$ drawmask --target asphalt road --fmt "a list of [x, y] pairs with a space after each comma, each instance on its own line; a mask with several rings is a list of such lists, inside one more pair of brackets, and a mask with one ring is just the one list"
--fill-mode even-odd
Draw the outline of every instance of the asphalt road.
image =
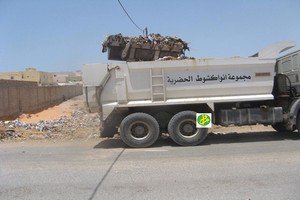
[[0, 199], [83, 199], [203, 199], [235, 199], [242, 200], [249, 199], [253, 200], [260, 199], [281, 199], [300, 200], [300, 135], [295, 134], [285, 136], [279, 135], [274, 132], [266, 132], [262, 133], [253, 133], [218, 135], [210, 135], [202, 145], [194, 147], [179, 147], [168, 139], [158, 141], [153, 148], [137, 149], [125, 148], [124, 144], [118, 139], [111, 139], [99, 141], [77, 141], [66, 143], [37, 142], [13, 143], [0, 143]]

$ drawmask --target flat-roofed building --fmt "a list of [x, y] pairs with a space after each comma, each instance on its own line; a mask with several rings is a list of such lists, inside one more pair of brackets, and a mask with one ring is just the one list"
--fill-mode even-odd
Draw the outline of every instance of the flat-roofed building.
[[50, 85], [54, 83], [52, 77], [52, 73], [46, 72], [38, 71], [34, 68], [26, 68], [26, 70], [22, 72], [1, 72], [0, 75], [0, 79], [4, 79], [28, 81], [32, 81], [36, 82], [40, 85]]
[[82, 81], [82, 74], [80, 70], [73, 72], [55, 72], [51, 73], [53, 74], [53, 82], [58, 84], [65, 83], [81, 83]]

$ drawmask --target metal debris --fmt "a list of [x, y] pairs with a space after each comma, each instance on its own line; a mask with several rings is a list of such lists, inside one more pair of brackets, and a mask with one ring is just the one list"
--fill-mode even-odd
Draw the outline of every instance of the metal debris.
[[13, 129], [5, 129], [7, 130], [0, 129], [0, 140], [7, 139], [11, 139], [19, 137], [21, 137], [21, 134], [17, 132]]
[[172, 60], [176, 60], [191, 59], [196, 59], [193, 57], [180, 56], [178, 57], [169, 56], [165, 56], [163, 57], [158, 59], [159, 61]]
[[177, 58], [185, 55], [185, 51], [189, 49], [188, 44], [184, 41], [178, 37], [162, 36], [159, 34], [153, 34], [153, 33], [146, 37], [141, 36], [137, 37], [126, 37], [121, 34], [113, 35], [109, 35], [106, 39], [102, 44], [102, 52], [108, 52], [108, 59], [111, 60], [137, 61], [147, 61], [156, 60], [163, 57], [167, 56], [171, 56]]

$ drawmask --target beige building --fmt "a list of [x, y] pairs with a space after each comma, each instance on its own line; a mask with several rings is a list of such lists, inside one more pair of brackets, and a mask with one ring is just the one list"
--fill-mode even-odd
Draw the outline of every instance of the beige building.
[[52, 73], [53, 75], [53, 82], [56, 83], [60, 84], [61, 83], [75, 83], [82, 82], [82, 76], [81, 71], [77, 71], [73, 72], [56, 72]]
[[21, 72], [1, 72], [0, 75], [0, 79], [4, 79], [8, 80], [6, 79], [15, 80], [23, 80], [23, 73]]
[[28, 81], [32, 81], [36, 82], [40, 85], [49, 85], [54, 83], [52, 77], [52, 73], [46, 72], [38, 71], [34, 68], [25, 68], [27, 69], [23, 72], [1, 72], [0, 75], [0, 79], [6, 79], [17, 80]]

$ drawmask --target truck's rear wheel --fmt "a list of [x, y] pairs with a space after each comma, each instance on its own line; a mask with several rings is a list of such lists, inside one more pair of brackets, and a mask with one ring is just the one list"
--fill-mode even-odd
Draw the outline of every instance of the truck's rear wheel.
[[151, 116], [145, 113], [133, 113], [124, 118], [120, 126], [120, 135], [122, 139], [122, 141], [131, 147], [137, 147], [139, 148], [148, 147], [155, 143], [159, 136], [159, 126], [157, 121]]
[[168, 128], [169, 134], [173, 141], [178, 144], [184, 146], [192, 146], [200, 144], [206, 138], [208, 134], [208, 130], [207, 128], [203, 128], [197, 129], [196, 126], [196, 112], [192, 111], [182, 111], [173, 116], [168, 125]]

